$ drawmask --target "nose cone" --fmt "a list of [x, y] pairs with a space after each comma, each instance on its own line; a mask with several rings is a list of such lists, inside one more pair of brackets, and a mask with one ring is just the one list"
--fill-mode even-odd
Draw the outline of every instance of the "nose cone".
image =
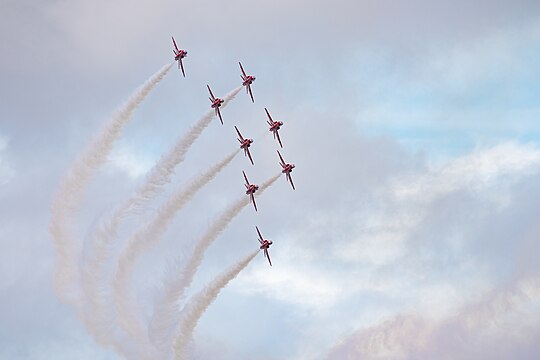
[[295, 168], [295, 164], [291, 164], [291, 168]]
[[268, 245], [272, 245], [273, 243], [270, 239], [268, 242]]

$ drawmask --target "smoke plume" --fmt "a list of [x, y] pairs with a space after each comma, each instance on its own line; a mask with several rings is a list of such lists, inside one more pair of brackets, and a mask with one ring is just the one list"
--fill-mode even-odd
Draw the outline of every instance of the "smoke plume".
[[[82, 281], [84, 290], [90, 302], [91, 310], [87, 312], [94, 323], [101, 323], [98, 328], [112, 328], [111, 321], [107, 315], [107, 302], [105, 289], [107, 285], [106, 274], [106, 264], [110, 260], [112, 247], [114, 240], [117, 236], [118, 229], [123, 219], [130, 214], [138, 210], [148, 201], [152, 199], [160, 193], [164, 185], [168, 183], [174, 173], [174, 167], [184, 160], [185, 155], [191, 146], [209, 124], [215, 114], [212, 109], [196, 122], [186, 134], [178, 140], [175, 146], [156, 163], [147, 176], [145, 181], [132, 197], [115, 209], [107, 221], [98, 226], [89, 242], [93, 247], [92, 251], [84, 260]], [[242, 87], [238, 87], [226, 95], [222, 107], [226, 106], [240, 91]], [[109, 337], [105, 334], [105, 339]]]
[[215, 279], [201, 291], [197, 294], [187, 303], [182, 311], [182, 318], [174, 346], [176, 360], [182, 360], [187, 359], [187, 348], [193, 337], [193, 332], [199, 320], [211, 304], [215, 301], [221, 290], [243, 270], [254, 258], [258, 253], [259, 249], [238, 262], [234, 266], [227, 270]]
[[128, 241], [125, 249], [121, 254], [118, 261], [117, 270], [113, 282], [113, 293], [119, 321], [123, 328], [133, 336], [140, 335], [146, 336], [146, 331], [143, 324], [137, 317], [138, 312], [134, 299], [130, 298], [129, 289], [130, 282], [136, 262], [142, 254], [158, 243], [170, 223], [178, 212], [192, 199], [194, 195], [213, 179], [233, 160], [240, 150], [236, 150], [201, 174], [177, 192], [162, 206], [157, 211], [153, 219], [142, 228], [135, 232]]
[[[205, 252], [215, 240], [227, 227], [230, 223], [240, 212], [244, 207], [250, 204], [249, 196], [245, 195], [237, 201], [231, 205], [223, 212], [221, 216], [214, 221], [206, 232], [198, 241], [195, 246], [193, 253], [187, 263], [179, 273], [168, 276], [163, 293], [156, 301], [154, 308], [154, 314], [149, 325], [151, 340], [158, 349], [165, 350], [170, 343], [173, 329], [178, 322], [179, 315], [177, 309], [177, 303], [182, 300], [186, 289], [190, 286], [198, 268], [202, 262]], [[268, 188], [280, 177], [281, 173], [274, 176], [262, 184], [258, 191], [259, 197]], [[177, 268], [182, 267], [179, 261]]]
[[163, 78], [173, 65], [169, 64], [163, 67], [133, 93], [125, 104], [117, 110], [101, 132], [89, 145], [86, 149], [75, 161], [65, 178], [62, 182], [52, 204], [52, 214], [49, 229], [52, 235], [57, 254], [57, 264], [55, 276], [55, 286], [57, 294], [63, 301], [74, 302], [77, 296], [75, 287], [78, 282], [78, 267], [77, 262], [78, 246], [70, 228], [72, 222], [76, 215], [83, 200], [85, 190], [91, 178], [99, 167], [104, 163], [115, 142], [120, 137], [124, 127], [132, 117], [133, 112], [142, 102], [150, 92]]

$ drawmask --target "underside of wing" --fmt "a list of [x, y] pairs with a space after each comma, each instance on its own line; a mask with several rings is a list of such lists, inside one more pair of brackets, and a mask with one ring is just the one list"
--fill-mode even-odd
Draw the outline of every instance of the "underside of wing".
[[294, 191], [295, 189], [295, 187], [291, 176], [289, 172], [287, 175], [287, 177], [289, 180], [293, 189]]
[[267, 115], [270, 120], [271, 123], [273, 123], [273, 121], [270, 114], [269, 113], [266, 107], [265, 110], [265, 111]]
[[246, 75], [246, 74], [240, 62], [239, 63], [240, 67], [244, 77], [245, 79]]
[[241, 141], [244, 141], [244, 138], [243, 137], [236, 126], [235, 127], [236, 131]]
[[259, 242], [262, 244], [264, 240], [261, 233], [260, 232], [260, 231], [256, 225], [256, 229], [259, 236]]
[[278, 130], [276, 130], [275, 133], [276, 135], [281, 148], [283, 148], [282, 142], [281, 142]]
[[211, 97], [211, 101], [214, 101], [215, 99], [215, 98], [208, 84], [207, 87], [209, 91]]
[[266, 248], [265, 251], [264, 251], [267, 258], [269, 262], [270, 266], [272, 266], [271, 260], [269, 254], [268, 250]]
[[257, 210], [257, 206], [255, 200], [254, 194], [252, 193], [250, 194], [251, 198], [251, 199], [253, 203], [255, 210], [256, 212]]
[[253, 104], [254, 102], [254, 100], [252, 92], [250, 85], [247, 85], [247, 89], [249, 92], [252, 102]]
[[218, 108], [216, 108], [217, 113], [219, 117], [221, 123], [223, 126], [223, 122], [222, 117], [220, 111], [220, 109]]
[[174, 37], [172, 37], [173, 44], [176, 50], [177, 53], [179, 50], [175, 41]]
[[285, 162], [283, 158], [282, 157], [282, 156], [278, 150], [277, 152], [281, 162], [280, 164], [283, 166], [285, 166]]
[[249, 149], [246, 149], [247, 154], [252, 164], [253, 166], [254, 164], [254, 163], [251, 155]]

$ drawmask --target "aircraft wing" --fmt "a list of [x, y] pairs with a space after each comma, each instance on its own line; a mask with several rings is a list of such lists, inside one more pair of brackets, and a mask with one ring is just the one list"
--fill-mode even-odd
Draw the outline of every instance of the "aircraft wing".
[[258, 233], [259, 237], [259, 242], [262, 244], [264, 240], [260, 232], [260, 231], [256, 225], [256, 229]]
[[215, 98], [208, 84], [207, 87], [209, 91], [211, 98], [212, 102], [213, 100], [214, 102]]
[[236, 131], [240, 139], [243, 141], [244, 139], [236, 126], [235, 127]]
[[185, 72], [183, 66], [182, 60], [180, 57], [179, 62], [179, 66], [181, 69], [183, 75], [185, 78]]
[[286, 164], [283, 158], [282, 157], [282, 156], [278, 150], [277, 152], [281, 161], [280, 165], [282, 166], [286, 166], [284, 165]]
[[244, 77], [246, 77], [246, 74], [240, 62], [239, 63], [240, 67]]
[[254, 206], [255, 210], [256, 212], [257, 210], [257, 208], [254, 196], [253, 192], [252, 194], [251, 192], [250, 196]]
[[254, 100], [252, 92], [250, 85], [247, 85], [247, 89], [250, 95], [252, 102], [253, 104], [254, 102]]
[[270, 115], [267, 109], [265, 108], [266, 113], [271, 122], [273, 123], [273, 120]]
[[283, 148], [282, 143], [280, 139], [279, 133], [277, 129], [275, 132], [275, 133], [277, 137], [279, 143], [281, 147], [282, 148]]
[[265, 248], [264, 253], [267, 258], [269, 262], [270, 266], [272, 266], [271, 260], [269, 254], [268, 250], [266, 249]]
[[295, 187], [291, 176], [289, 172], [287, 175], [287, 177], [290, 181], [291, 185], [294, 191], [295, 189]]
[[244, 171], [243, 170], [243, 175], [245, 179], [247, 185], [249, 186], [250, 184], [248, 179]]
[[220, 109], [218, 108], [216, 108], [216, 111], [218, 115], [222, 125], [223, 125], [223, 122], [222, 117], [220, 111]]
[[250, 152], [249, 148], [246, 148], [246, 151], [249, 158], [252, 164], [253, 166], [254, 164], [251, 154], [250, 153]]
[[260, 240], [259, 241], [261, 244], [261, 246], [264, 240], [262, 236], [258, 226], [255, 226], [255, 229], [257, 229], [257, 234], [259, 234], [259, 238], [256, 240]]
[[179, 50], [175, 41], [174, 37], [172, 37], [173, 44], [177, 52], [179, 51]]

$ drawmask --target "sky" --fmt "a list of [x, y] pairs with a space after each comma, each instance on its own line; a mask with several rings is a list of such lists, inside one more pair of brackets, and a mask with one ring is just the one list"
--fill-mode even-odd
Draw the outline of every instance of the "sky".
[[[241, 85], [239, 62], [257, 78], [253, 85], [254, 104], [243, 90], [222, 109], [223, 127], [215, 117], [190, 149], [165, 188], [133, 215], [122, 219], [104, 271], [104, 294], [110, 294], [116, 264], [132, 234], [145, 225], [177, 191], [238, 148], [234, 126], [255, 140], [251, 148], [255, 166], [240, 153], [163, 228], [163, 237], [137, 260], [129, 290], [142, 323], [149, 323], [165, 286], [186, 264], [198, 241], [227, 207], [244, 196], [242, 170], [259, 185], [280, 171], [276, 150], [296, 166], [292, 174], [297, 189], [293, 191], [283, 176], [257, 198], [258, 211], [247, 205], [211, 244], [179, 309], [201, 294], [211, 294], [210, 286], [259, 247], [255, 225], [271, 241], [272, 268], [261, 252], [217, 294], [196, 325], [185, 354], [189, 359], [480, 359], [540, 359], [540, 269], [536, 256], [540, 251], [537, 211], [540, 201], [540, 65], [540, 3], [536, 1], [364, 1], [169, 1], [4, 0], [0, 4], [0, 241], [0, 359], [144, 359], [143, 345], [120, 331], [118, 314], [108, 312], [104, 318], [116, 330], [88, 328], [96, 316], [81, 284], [66, 298], [54, 283], [61, 259], [50, 229], [53, 204], [67, 174], [137, 88], [173, 60], [171, 36], [189, 53], [184, 60], [185, 79], [174, 65], [137, 108], [81, 191], [81, 204], [66, 222], [74, 240], [74, 264], [82, 272], [94, 250], [96, 233], [119, 206], [139, 188], [154, 165], [209, 110], [207, 83], [220, 98]], [[265, 109], [284, 124], [280, 132], [283, 150], [267, 131]], [[95, 333], [118, 336], [125, 347], [117, 347]], [[162, 358], [174, 358], [170, 349]]]

